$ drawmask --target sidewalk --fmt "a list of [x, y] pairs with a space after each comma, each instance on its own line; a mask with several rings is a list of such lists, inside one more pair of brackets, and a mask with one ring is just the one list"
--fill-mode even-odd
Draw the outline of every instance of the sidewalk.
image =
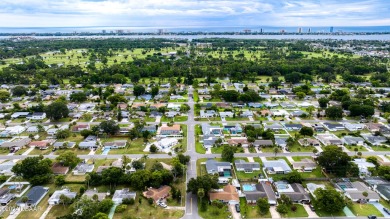
[[49, 205], [45, 211], [41, 216], [40, 219], [45, 219], [47, 215], [50, 211], [54, 205]]
[[280, 214], [276, 211], [276, 206], [270, 206], [270, 210], [269, 208], [271, 215], [271, 217], [274, 218], [281, 218]]

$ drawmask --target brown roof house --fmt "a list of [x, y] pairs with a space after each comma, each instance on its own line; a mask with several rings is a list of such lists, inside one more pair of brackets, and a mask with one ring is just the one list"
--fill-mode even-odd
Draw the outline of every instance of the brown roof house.
[[161, 199], [164, 199], [168, 197], [169, 195], [170, 190], [171, 192], [171, 187], [166, 185], [164, 186], [163, 186], [158, 189], [157, 189], [150, 187], [147, 191], [143, 192], [143, 195], [147, 198], [151, 198], [156, 202]]
[[34, 141], [30, 143], [29, 144], [30, 147], [34, 147], [40, 149], [40, 150], [44, 150], [48, 149], [49, 145], [50, 147], [50, 142], [48, 141]]
[[236, 138], [232, 138], [227, 140], [228, 144], [233, 146], [237, 146], [237, 145], [241, 144], [242, 147], [248, 147], [249, 145], [249, 143], [246, 137], [238, 137]]
[[235, 186], [229, 184], [229, 185], [224, 186], [223, 189], [215, 190], [209, 192], [210, 201], [215, 201], [213, 200], [221, 201], [225, 203], [233, 204], [235, 203], [239, 203], [239, 196], [236, 187], [233, 187]]
[[68, 173], [69, 171], [69, 167], [65, 166], [62, 164], [58, 162], [57, 162], [53, 164], [51, 168], [53, 172], [53, 174], [58, 175], [64, 175]]

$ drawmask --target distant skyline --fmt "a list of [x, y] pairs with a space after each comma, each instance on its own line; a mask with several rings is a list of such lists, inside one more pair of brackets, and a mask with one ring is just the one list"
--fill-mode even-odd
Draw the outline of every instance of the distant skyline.
[[0, 27], [67, 27], [90, 26], [138, 26], [171, 27], [202, 26], [206, 27], [231, 26], [278, 26], [282, 27], [297, 26], [307, 27], [316, 26], [385, 26], [390, 25], [390, 0], [288, 0], [284, 1], [272, 0], [0, 0]]

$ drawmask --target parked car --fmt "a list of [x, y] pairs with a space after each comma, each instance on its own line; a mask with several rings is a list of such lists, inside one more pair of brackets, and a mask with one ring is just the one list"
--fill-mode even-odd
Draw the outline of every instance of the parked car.
[[237, 213], [240, 213], [240, 209], [239, 204], [236, 204], [235, 207]]
[[368, 218], [369, 219], [377, 219], [377, 216], [373, 215], [369, 215]]
[[388, 214], [390, 215], [390, 210], [387, 208], [383, 208], [383, 212], [384, 211]]

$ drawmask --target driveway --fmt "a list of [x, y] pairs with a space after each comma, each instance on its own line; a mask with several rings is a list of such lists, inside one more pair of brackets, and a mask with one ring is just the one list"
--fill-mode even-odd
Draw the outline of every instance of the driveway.
[[315, 212], [310, 209], [309, 205], [305, 204], [303, 204], [304, 209], [305, 209], [308, 214], [308, 217], [311, 218], [317, 218], [318, 216]]
[[241, 218], [241, 214], [236, 212], [235, 206], [234, 204], [230, 204], [229, 206], [229, 210], [232, 214], [232, 218], [235, 219], [239, 219]]
[[385, 217], [387, 218], [390, 217], [390, 215], [383, 210], [384, 206], [382, 204], [378, 203], [369, 203], [367, 204], [371, 204], [379, 210], [384, 216]]
[[276, 211], [276, 206], [270, 206], [270, 213], [272, 218], [281, 218], [280, 214]]

